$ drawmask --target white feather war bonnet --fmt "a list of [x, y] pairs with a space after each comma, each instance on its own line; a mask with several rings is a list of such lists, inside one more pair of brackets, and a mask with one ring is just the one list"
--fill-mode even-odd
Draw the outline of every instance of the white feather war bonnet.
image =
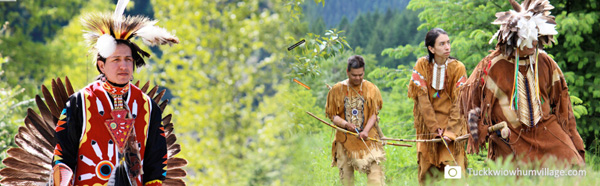
[[114, 14], [106, 13], [102, 13], [88, 14], [82, 18], [82, 23], [86, 29], [84, 36], [91, 48], [91, 52], [98, 55], [98, 59], [105, 59], [114, 53], [118, 43], [123, 43], [128, 45], [132, 51], [132, 56], [135, 62], [135, 67], [142, 67], [145, 63], [143, 57], [150, 57], [149, 53], [143, 50], [136, 44], [129, 40], [135, 36], [140, 37], [146, 45], [150, 46], [179, 43], [178, 38], [171, 34], [163, 28], [156, 26], [157, 21], [141, 16], [124, 16], [123, 14], [129, 0], [118, 0]]
[[514, 0], [509, 0], [514, 10], [510, 10], [505, 12], [499, 12], [494, 15], [498, 18], [491, 24], [501, 25], [499, 30], [494, 35], [489, 42], [491, 44], [494, 38], [498, 40], [496, 47], [505, 55], [509, 56], [513, 55], [517, 47], [523, 50], [523, 47], [534, 48], [533, 41], [541, 42], [542, 45], [537, 45], [541, 47], [555, 41], [553, 36], [559, 33], [555, 29], [556, 24], [555, 17], [550, 15], [550, 10], [555, 9], [548, 0], [524, 0], [520, 5]]

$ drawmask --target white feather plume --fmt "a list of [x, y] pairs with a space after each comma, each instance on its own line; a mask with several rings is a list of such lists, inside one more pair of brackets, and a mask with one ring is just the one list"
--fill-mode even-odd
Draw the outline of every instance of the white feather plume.
[[129, 3], [129, 0], [119, 0], [117, 3], [114, 14], [113, 13], [113, 18], [115, 21], [115, 26], [120, 29], [122, 25], [123, 19], [123, 15], [128, 3]]
[[525, 46], [529, 48], [532, 48], [532, 42], [537, 39], [537, 29], [534, 21], [533, 21], [529, 19], [519, 19], [517, 23], [518, 32], [517, 36], [518, 35], [517, 45], [521, 50]]
[[500, 30], [498, 30], [489, 41], [489, 44], [492, 44], [493, 40], [497, 38], [500, 32]]
[[514, 10], [510, 10], [503, 12], [498, 12], [494, 15], [498, 18], [491, 23], [493, 24], [500, 25], [500, 28], [489, 42], [492, 43], [494, 39], [498, 40], [497, 46], [500, 46], [500, 50], [507, 55], [511, 55], [514, 50], [511, 48], [518, 48], [522, 49], [525, 47], [530, 48], [534, 48], [533, 41], [542, 42], [543, 46], [550, 42], [554, 42], [553, 36], [559, 33], [555, 29], [556, 24], [554, 16], [550, 16], [550, 11], [555, 7], [550, 4], [549, 0], [523, 0], [521, 4], [518, 3], [514, 0], [509, 0]]
[[99, 55], [105, 58], [106, 58], [113, 54], [116, 49], [116, 45], [117, 45], [115, 38], [108, 34], [105, 34], [101, 36], [97, 40], [95, 48], [97, 49]]
[[156, 21], [153, 21], [148, 24], [140, 29], [135, 33], [135, 35], [141, 37], [144, 43], [147, 45], [151, 46], [168, 44], [170, 45], [174, 43], [179, 43], [179, 42], [178, 38], [169, 33], [166, 29], [155, 26]]
[[558, 34], [557, 30], [555, 28], [556, 25], [551, 23], [547, 23], [547, 22], [542, 15], [539, 14], [533, 17], [532, 16], [532, 20], [535, 21], [536, 26], [537, 24], [538, 30], [540, 35], [554, 35]]
[[129, 0], [119, 0], [117, 3], [114, 14], [114, 16], [119, 17], [123, 15], [128, 3], [129, 3]]

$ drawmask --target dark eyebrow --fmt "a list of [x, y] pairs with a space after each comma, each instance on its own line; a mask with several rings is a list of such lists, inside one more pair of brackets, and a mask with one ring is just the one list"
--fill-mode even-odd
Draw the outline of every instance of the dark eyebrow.
[[[120, 56], [110, 56], [113, 57], [122, 57]], [[134, 57], [132, 56], [122, 56], [125, 57]]]

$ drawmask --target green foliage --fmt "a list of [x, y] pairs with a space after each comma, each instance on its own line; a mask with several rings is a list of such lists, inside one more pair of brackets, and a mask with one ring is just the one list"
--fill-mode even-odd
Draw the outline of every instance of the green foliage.
[[[366, 53], [378, 54], [381, 53], [383, 49], [400, 45], [409, 44], [418, 44], [424, 37], [425, 31], [417, 31], [417, 27], [421, 24], [418, 19], [417, 14], [410, 10], [403, 10], [409, 2], [404, 0], [386, 1], [335, 1], [328, 1], [328, 5], [323, 7], [310, 4], [306, 4], [306, 16], [304, 19], [312, 29], [308, 30], [314, 33], [319, 33], [322, 31], [316, 29], [323, 27], [337, 27], [337, 29], [346, 31], [347, 41], [354, 47], [362, 47]], [[417, 59], [412, 55], [408, 58], [399, 60], [379, 55], [375, 55], [378, 63], [388, 67], [393, 68], [400, 64], [407, 64]], [[336, 24], [338, 26], [331, 26]]]
[[425, 51], [424, 48], [424, 42], [420, 42], [422, 43], [418, 46], [413, 46], [409, 44], [405, 45], [401, 45], [396, 48], [388, 48], [383, 50], [381, 54], [382, 55], [387, 55], [395, 59], [400, 59], [404, 58], [412, 53], [413, 53], [417, 56], [423, 56], [427, 55], [426, 49]]
[[5, 65], [6, 75], [0, 80], [8, 82], [11, 85], [21, 84], [25, 89], [25, 94], [18, 96], [20, 97], [28, 95], [31, 96], [38, 92], [38, 84], [45, 80], [46, 75], [51, 74], [57, 74], [61, 69], [54, 63], [71, 64], [71, 61], [67, 61], [55, 52], [62, 47], [51, 47], [46, 43], [55, 37], [59, 30], [78, 14], [82, 6], [89, 4], [80, 0], [71, 0], [65, 1], [54, 0], [50, 1], [27, 1], [5, 2], [0, 3], [0, 21], [6, 24], [6, 34], [11, 37], [0, 37], [0, 53], [10, 58], [13, 62]]
[[311, 28], [309, 33], [322, 33], [323, 30], [326, 30], [326, 27], [324, 22], [323, 19], [320, 18], [316, 21], [317, 22], [309, 25]]
[[[392, 11], [388, 10], [385, 14], [380, 15], [373, 28], [372, 34], [365, 47], [365, 51], [376, 54], [380, 54], [385, 48], [408, 44], [417, 44], [424, 40], [425, 34], [427, 32], [421, 31], [417, 31], [417, 27], [422, 23], [418, 19], [416, 12], [409, 10], [399, 11]], [[388, 58], [383, 55], [378, 55], [377, 60], [384, 66], [394, 68], [399, 64], [403, 64], [405, 65], [415, 61], [420, 56], [410, 55], [406, 58], [398, 60], [399, 59]]]
[[[288, 12], [289, 12], [291, 19], [293, 19], [295, 21], [299, 21], [299, 19], [303, 12], [303, 8], [302, 6], [304, 2], [304, 0], [289, 0], [285, 3], [285, 7]], [[325, 0], [314, 0], [314, 1], [317, 5], [321, 3], [323, 7], [325, 4]]]
[[[412, 0], [406, 8], [416, 10], [421, 10], [418, 16], [423, 22], [417, 29], [427, 31], [434, 28], [441, 28], [448, 32], [450, 38], [452, 50], [451, 56], [454, 56], [464, 63], [467, 69], [472, 69], [482, 58], [486, 56], [488, 51], [495, 47], [487, 43], [498, 27], [488, 23], [495, 19], [494, 14], [489, 12], [497, 12], [503, 10], [507, 10], [510, 6], [508, 1], [486, 1], [478, 0], [472, 1], [460, 0], [444, 1], [418, 0]], [[410, 45], [399, 46], [394, 49], [388, 49], [384, 50], [384, 54], [397, 58], [402, 58], [412, 53], [416, 56], [422, 56], [427, 53], [424, 46], [424, 37], [422, 37], [418, 46]]]
[[[295, 26], [293, 18], [286, 9], [286, 3], [299, 1], [272, 0], [268, 2], [257, 0], [232, 3], [208, 1], [196, 3], [181, 1], [152, 1], [156, 18], [160, 18], [163, 27], [173, 30], [182, 42], [171, 47], [161, 47], [163, 54], [160, 59], [156, 59], [152, 73], [161, 85], [166, 87], [174, 97], [171, 103], [178, 134], [183, 145], [181, 156], [190, 160], [188, 181], [189, 185], [281, 185], [284, 180], [280, 178], [291, 170], [286, 166], [290, 160], [292, 151], [290, 143], [295, 142], [289, 128], [300, 126], [292, 122], [298, 113], [282, 111], [284, 104], [292, 104], [296, 101], [304, 102], [292, 97], [287, 90], [289, 81], [284, 81], [283, 76], [291, 71], [288, 63], [283, 62], [287, 54], [286, 47], [298, 41], [288, 30]], [[308, 47], [320, 47], [318, 51], [305, 51], [315, 55], [306, 58], [330, 56], [332, 48], [340, 38], [334, 31], [323, 37], [306, 38]]]
[[308, 33], [305, 39], [306, 43], [294, 49], [292, 56], [296, 62], [292, 64], [292, 76], [296, 77], [303, 76], [311, 76], [313, 77], [320, 74], [319, 60], [326, 60], [331, 57], [334, 57], [338, 53], [342, 52], [350, 47], [346, 41], [344, 36], [340, 36], [343, 31], [338, 31], [334, 29], [332, 30], [327, 30], [324, 36], [316, 35], [312, 33]]
[[[570, 95], [581, 99], [582, 103], [573, 106], [574, 113], [581, 115], [583, 113], [588, 115], [578, 118], [578, 130], [584, 140], [587, 147], [594, 147], [595, 141], [600, 135], [600, 128], [597, 124], [600, 120], [600, 108], [596, 107], [600, 102], [600, 78], [592, 74], [600, 69], [600, 53], [598, 53], [597, 47], [600, 42], [598, 35], [600, 32], [600, 7], [597, 0], [590, 1], [570, 1], [566, 2], [558, 1], [553, 1], [553, 5], [557, 8], [553, 12], [556, 17], [558, 36], [555, 40], [559, 41], [549, 49], [548, 52], [554, 54], [554, 59], [559, 65], [563, 71], [569, 87]], [[573, 104], [577, 104], [573, 97], [572, 98]], [[588, 108], [584, 111], [581, 107]]]
[[382, 129], [385, 134], [393, 133], [403, 135], [414, 135], [415, 131], [413, 124], [413, 115], [412, 111], [413, 107], [413, 101], [407, 97], [408, 88], [408, 84], [410, 80], [410, 74], [412, 74], [412, 67], [401, 65], [396, 69], [389, 69], [386, 67], [377, 68], [367, 76], [377, 85], [379, 85], [380, 90], [383, 90], [382, 96], [384, 96], [384, 104], [380, 116]]
[[[0, 113], [2, 113], [0, 116], [0, 152], [3, 152], [0, 156], [2, 158], [6, 157], [5, 151], [10, 148], [16, 146], [14, 139], [14, 134], [16, 133], [18, 124], [22, 124], [22, 119], [25, 115], [24, 112], [26, 107], [31, 105], [32, 100], [21, 100], [16, 98], [16, 96], [23, 93], [24, 89], [20, 85], [14, 86], [10, 86], [7, 82], [0, 81], [0, 105], [3, 105], [0, 108]], [[4, 76], [3, 65], [9, 62], [9, 58], [3, 57], [0, 53], [0, 77]], [[3, 163], [0, 168], [4, 167]]]
[[574, 116], [578, 119], [583, 115], [587, 115], [588, 113], [587, 109], [585, 106], [581, 105], [583, 102], [581, 99], [575, 96], [570, 96], [570, 98], [572, 102], [573, 106], [573, 110]]

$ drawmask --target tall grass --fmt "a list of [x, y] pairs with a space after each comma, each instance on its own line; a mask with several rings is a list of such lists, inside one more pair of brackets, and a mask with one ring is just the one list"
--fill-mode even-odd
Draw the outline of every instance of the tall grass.
[[[292, 185], [342, 185], [338, 173], [338, 167], [331, 167], [331, 143], [333, 139], [332, 133], [330, 129], [325, 129], [320, 132], [314, 133], [301, 133], [299, 137], [301, 139], [295, 149], [295, 156], [293, 162], [295, 172], [285, 177], [286, 182]], [[586, 168], [571, 168], [575, 170], [581, 169], [586, 171], [586, 176], [566, 176], [557, 178], [552, 176], [470, 176], [464, 178], [467, 173], [463, 172], [463, 179], [454, 180], [450, 179], [444, 179], [442, 174], [438, 180], [430, 180], [427, 184], [440, 185], [475, 185], [479, 186], [492, 185], [600, 185], [600, 171], [598, 171], [600, 158], [589, 152], [586, 155]], [[416, 147], [407, 147], [385, 146], [386, 156], [387, 160], [383, 162], [387, 185], [418, 185]], [[508, 161], [493, 161], [487, 160], [487, 152], [483, 151], [478, 154], [471, 154], [467, 155], [468, 163], [468, 168], [472, 168], [472, 170], [481, 170], [485, 168], [492, 170], [516, 170], [516, 166]], [[367, 181], [365, 174], [355, 172], [355, 185], [366, 185]], [[531, 164], [527, 165], [519, 165], [519, 170], [531, 169], [536, 170], [539, 165]], [[555, 166], [549, 166], [549, 170], [559, 169], [563, 169]]]

